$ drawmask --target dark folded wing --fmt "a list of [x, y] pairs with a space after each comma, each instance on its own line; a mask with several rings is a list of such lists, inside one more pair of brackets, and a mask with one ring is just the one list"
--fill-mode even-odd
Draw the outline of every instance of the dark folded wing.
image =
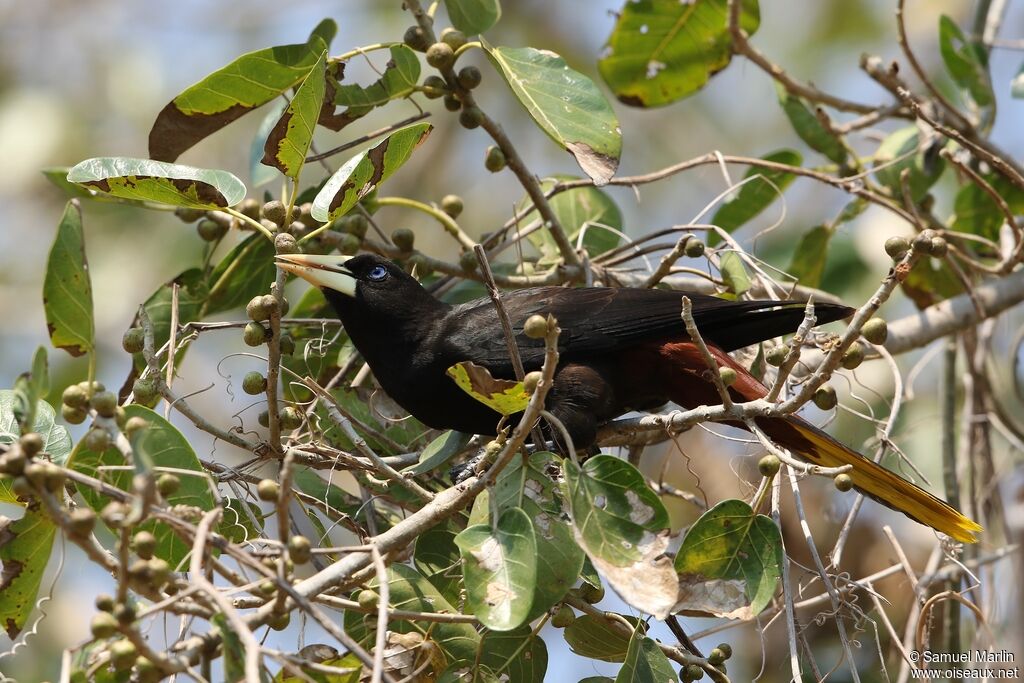
[[[787, 301], [732, 301], [700, 294], [675, 291], [621, 288], [569, 288], [545, 287], [502, 293], [502, 300], [513, 326], [524, 365], [529, 369], [539, 367], [543, 357], [543, 341], [526, 338], [522, 333], [523, 323], [531, 314], [554, 315], [562, 331], [559, 346], [564, 360], [610, 352], [642, 342], [686, 337], [685, 326], [681, 318], [681, 300], [684, 295], [691, 299], [695, 322], [705, 340], [729, 351], [794, 331], [804, 317], [804, 302]], [[440, 333], [446, 335], [449, 352], [491, 367], [495, 373], [509, 367], [507, 348], [493, 304], [486, 298], [455, 307]], [[853, 309], [833, 304], [816, 304], [815, 311], [818, 323], [823, 324], [848, 316]]]

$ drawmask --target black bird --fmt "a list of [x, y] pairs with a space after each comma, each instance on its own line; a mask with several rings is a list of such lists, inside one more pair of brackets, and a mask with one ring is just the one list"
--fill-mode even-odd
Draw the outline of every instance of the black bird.
[[[738, 402], [764, 397], [766, 388], [726, 353], [795, 330], [804, 317], [804, 303], [788, 301], [730, 301], [701, 294], [651, 289], [538, 287], [507, 292], [501, 297], [517, 335], [516, 340], [526, 372], [541, 369], [544, 343], [521, 334], [524, 322], [533, 314], [554, 314], [562, 331], [559, 341], [560, 360], [545, 407], [565, 425], [577, 449], [592, 445], [599, 425], [631, 410], [653, 409], [670, 401], [687, 408], [721, 403], [716, 389], [706, 376], [708, 366], [686, 332], [681, 316], [681, 297], [689, 296], [696, 325], [720, 366], [733, 368], [738, 380], [728, 389]], [[467, 360], [487, 368], [496, 379], [515, 377], [495, 308], [488, 298], [453, 306], [437, 300], [397, 265], [373, 254], [354, 256], [281, 255], [275, 258], [279, 267], [320, 287], [386, 394], [429, 427], [493, 435], [501, 416], [462, 391], [445, 373], [450, 366]], [[876, 500], [958, 540], [972, 543], [981, 527], [938, 498], [847, 447], [798, 416], [758, 419], [757, 424], [775, 441], [810, 463], [830, 467], [852, 464], [850, 474], [856, 488]], [[815, 310], [819, 323], [836, 321], [853, 313], [849, 307], [817, 303]]]

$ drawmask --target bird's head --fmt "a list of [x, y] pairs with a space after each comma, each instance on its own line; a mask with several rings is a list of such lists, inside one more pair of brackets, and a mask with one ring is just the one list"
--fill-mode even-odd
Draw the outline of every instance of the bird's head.
[[365, 318], [392, 315], [403, 317], [415, 317], [423, 308], [432, 309], [437, 302], [418, 282], [395, 263], [374, 254], [361, 254], [356, 256], [289, 254], [274, 257], [278, 267], [301, 278], [322, 289], [326, 297], [348, 326], [354, 314]]

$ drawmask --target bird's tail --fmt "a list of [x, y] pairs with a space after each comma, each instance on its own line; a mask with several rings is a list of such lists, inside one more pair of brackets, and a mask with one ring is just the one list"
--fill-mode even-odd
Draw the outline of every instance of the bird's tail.
[[844, 445], [803, 419], [794, 416], [785, 418], [765, 418], [757, 420], [758, 425], [774, 440], [808, 462], [825, 467], [853, 466], [848, 473], [858, 491], [922, 524], [929, 526], [961, 542], [970, 543], [977, 542], [974, 534], [983, 528], [944, 501]]

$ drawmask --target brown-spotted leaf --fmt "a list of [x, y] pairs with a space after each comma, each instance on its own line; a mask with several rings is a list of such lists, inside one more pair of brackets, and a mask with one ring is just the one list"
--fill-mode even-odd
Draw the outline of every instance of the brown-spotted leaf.
[[235, 205], [245, 197], [246, 189], [242, 181], [228, 171], [200, 168], [145, 159], [125, 157], [99, 157], [85, 160], [71, 168], [67, 176], [68, 181], [99, 192], [124, 199], [153, 202], [175, 206], [202, 209], [217, 209]]
[[92, 292], [84, 246], [84, 237], [80, 207], [77, 200], [71, 200], [67, 204], [49, 255], [43, 289], [43, 301], [50, 339], [54, 346], [65, 350], [73, 356], [80, 356], [94, 350], [94, 325]]
[[281, 117], [272, 129], [265, 143], [262, 163], [277, 168], [288, 177], [297, 179], [303, 167], [306, 155], [309, 149], [324, 100], [326, 86], [325, 71], [327, 54], [325, 50], [299, 87]]

